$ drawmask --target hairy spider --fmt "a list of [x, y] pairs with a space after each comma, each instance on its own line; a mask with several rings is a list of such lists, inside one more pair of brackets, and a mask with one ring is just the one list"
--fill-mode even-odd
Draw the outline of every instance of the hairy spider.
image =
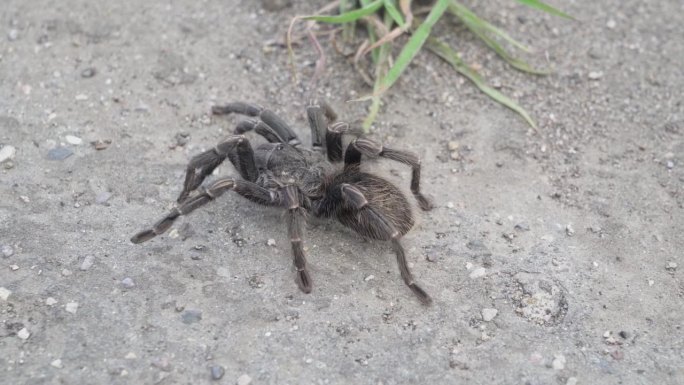
[[[215, 147], [192, 158], [187, 168], [183, 189], [177, 201], [179, 205], [149, 229], [140, 232], [131, 238], [131, 242], [139, 244], [165, 232], [179, 216], [185, 215], [215, 199], [229, 189], [254, 202], [287, 209], [287, 224], [297, 275], [296, 281], [302, 292], [309, 293], [312, 287], [302, 244], [302, 226], [308, 213], [321, 217], [335, 217], [343, 224], [366, 238], [391, 241], [403, 281], [423, 303], [430, 304], [431, 298], [415, 281], [408, 267], [404, 250], [399, 239], [410, 230], [414, 223], [411, 207], [405, 196], [395, 185], [380, 177], [363, 171], [360, 166], [362, 157], [373, 158], [383, 157], [409, 165], [413, 169], [410, 187], [422, 210], [430, 210], [431, 204], [420, 192], [420, 160], [415, 154], [386, 147], [372, 140], [362, 137], [343, 122], [335, 123], [336, 115], [326, 102], [311, 101], [307, 107], [307, 115], [312, 134], [312, 150], [299, 147], [300, 141], [287, 123], [273, 112], [257, 105], [239, 102], [212, 108], [212, 114], [219, 115], [237, 113], [256, 118], [242, 121], [236, 126], [235, 134], [225, 139]], [[203, 181], [227, 157], [243, 178], [220, 178], [205, 187], [200, 187]], [[253, 149], [244, 133], [253, 130], [269, 141]], [[343, 152], [343, 138], [344, 134], [352, 134], [354, 138]]]

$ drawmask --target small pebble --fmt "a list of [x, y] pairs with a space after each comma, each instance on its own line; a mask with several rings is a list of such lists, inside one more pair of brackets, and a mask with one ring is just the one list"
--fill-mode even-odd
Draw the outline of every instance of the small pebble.
[[648, 280], [648, 285], [651, 286], [653, 286], [655, 283], [655, 281], [651, 279]]
[[554, 356], [554, 360], [552, 362], [552, 366], [554, 370], [563, 370], [565, 367], [566, 362], [566, 358], [561, 354]]
[[271, 239], [273, 238], [267, 240], [267, 245], [270, 246], [275, 246], [276, 244], [276, 243], [275, 239]]
[[566, 382], [566, 385], [577, 385], [578, 381], [579, 380], [575, 377], [569, 377]]
[[366, 282], [374, 279], [375, 277], [375, 276], [371, 274], [364, 278], [364, 282], [365, 280]]
[[522, 232], [530, 231], [530, 228], [528, 224], [526, 223], [519, 223], [514, 226], [515, 231], [516, 230]]
[[90, 255], [89, 255], [85, 257], [80, 267], [80, 270], [85, 271], [86, 271], [91, 268], [94, 262], [94, 256]]
[[78, 101], [84, 101], [89, 99], [88, 95], [84, 94], [79, 94], [75, 96], [75, 100]]
[[14, 252], [13, 248], [9, 245], [3, 245], [0, 250], [1, 254], [2, 252], [3, 257], [7, 258], [13, 255], [14, 253]]
[[81, 138], [71, 135], [67, 135], [66, 134], [65, 139], [69, 144], [75, 145], [79, 145], [83, 143], [83, 141]]
[[472, 279], [475, 279], [483, 277], [486, 275], [486, 270], [484, 267], [480, 267], [475, 269], [470, 273], [469, 277]]
[[610, 29], [614, 29], [616, 26], [616, 21], [612, 19], [609, 19], [606, 24], [606, 27]]
[[169, 372], [172, 368], [170, 364], [169, 359], [166, 357], [158, 357], [154, 359], [153, 359], [151, 364], [155, 367], [156, 367], [163, 371]]
[[98, 140], [91, 142], [91, 143], [94, 147], [96, 150], [100, 151], [108, 148], [111, 143], [111, 140], [107, 139], [103, 140]]
[[176, 145], [181, 147], [186, 145], [190, 140], [190, 133], [186, 132], [180, 132], [175, 135]]
[[73, 155], [73, 153], [70, 149], [65, 147], [60, 146], [52, 149], [48, 152], [47, 157], [48, 160], [55, 160], [60, 161], [65, 159], [72, 155]]
[[126, 359], [133, 360], [131, 359], [136, 359], [137, 357], [137, 355], [133, 352], [129, 352], [129, 354], [128, 352], [124, 358]]
[[46, 303], [48, 306], [52, 306], [59, 302], [58, 301], [52, 297], [48, 297], [46, 300]]
[[16, 152], [16, 148], [10, 145], [6, 145], [1, 148], [0, 149], [0, 163], [2, 163], [6, 161], [14, 159]]
[[131, 277], [125, 277], [121, 282], [122, 286], [127, 289], [131, 289], [131, 288], [135, 287], [135, 284]]
[[19, 197], [22, 202], [26, 203], [30, 203], [30, 198], [27, 196], [22, 195]]
[[569, 236], [573, 236], [575, 233], [575, 231], [571, 224], [568, 224], [566, 227], [566, 234]]
[[25, 340], [29, 338], [30, 337], [30, 333], [25, 327], [18, 331], [17, 333], [17, 337], [23, 340]]
[[95, 199], [96, 203], [99, 204], [103, 205], [112, 197], [112, 193], [106, 191], [98, 193]]
[[56, 359], [52, 361], [50, 365], [56, 368], [63, 368], [63, 365], [61, 359]]
[[450, 201], [448, 202], [447, 203], [447, 208], [454, 208], [454, 203]]
[[81, 77], [86, 78], [90, 78], [96, 75], [96, 69], [91, 67], [84, 69], [81, 73]]
[[202, 312], [199, 310], [186, 310], [181, 314], [182, 322], [186, 324], [190, 324], [198, 322], [202, 319]]
[[484, 321], [489, 322], [495, 318], [498, 313], [498, 310], [493, 308], [486, 308], [481, 310], [482, 317]]
[[9, 297], [12, 293], [12, 291], [4, 287], [0, 287], [0, 299], [7, 301]]
[[453, 152], [454, 151], [458, 150], [460, 145], [459, 142], [455, 141], [449, 141], [447, 145], [448, 150]]
[[249, 375], [245, 374], [244, 374], [240, 376], [237, 381], [237, 385], [247, 385], [251, 384], [252, 380], [252, 379]]
[[666, 167], [669, 169], [673, 169], [674, 165], [674, 162], [670, 160], [669, 159], [666, 163]]
[[10, 264], [10, 269], [13, 271], [15, 271], [19, 269], [21, 267], [17, 266], [19, 265], [13, 264], [11, 266]]
[[61, 272], [62, 275], [66, 277], [72, 275], [72, 272], [68, 269], [64, 268]]
[[677, 264], [676, 262], [669, 262], [666, 267], [666, 270], [673, 271], [675, 271], [676, 270], [678, 265]]
[[591, 71], [593, 72], [589, 72], [588, 77], [591, 80], [598, 80], [602, 78], [603, 74], [603, 72], [599, 71]]
[[9, 41], [15, 41], [18, 39], [19, 35], [19, 31], [16, 29], [11, 29], [8, 33], [7, 37]]
[[213, 380], [219, 380], [223, 377], [225, 373], [225, 369], [222, 366], [216, 365], [210, 367], [211, 376]]
[[65, 310], [70, 313], [74, 314], [77, 312], [79, 304], [76, 302], [70, 302], [65, 305]]
[[618, 333], [621, 338], [626, 339], [630, 336], [629, 335], [626, 331], [621, 331]]

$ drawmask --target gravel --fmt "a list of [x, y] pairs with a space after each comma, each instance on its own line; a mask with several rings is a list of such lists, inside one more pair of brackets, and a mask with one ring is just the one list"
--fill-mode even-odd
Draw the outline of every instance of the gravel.
[[9, 245], [2, 245], [1, 249], [0, 247], [0, 252], [1, 252], [4, 258], [8, 258], [12, 256], [14, 253], [14, 249]]
[[493, 308], [486, 308], [481, 310], [483, 320], [487, 322], [489, 322], [493, 320], [496, 316], [498, 314], [498, 310]]
[[210, 371], [212, 380], [219, 380], [224, 376], [225, 372], [225, 368], [221, 366], [217, 365], [215, 365], [210, 367]]
[[28, 330], [27, 328], [23, 328], [17, 332], [17, 337], [23, 340], [27, 340], [30, 336], [31, 334]]
[[245, 374], [242, 374], [237, 380], [237, 385], [250, 385], [252, 381], [252, 379], [249, 375]]
[[73, 155], [73, 151], [66, 147], [60, 146], [52, 149], [48, 151], [47, 155], [47, 159], [50, 160], [60, 161], [65, 159]]
[[1, 148], [0, 149], [0, 163], [14, 159], [16, 152], [16, 148], [10, 145], [6, 145]]
[[79, 268], [82, 271], [86, 271], [90, 269], [93, 266], [95, 258], [91, 255], [87, 255], [83, 260]]
[[2, 301], [7, 301], [9, 297], [12, 293], [12, 291], [4, 287], [0, 287], [0, 299], [4, 300]]
[[79, 305], [77, 302], [70, 302], [65, 305], [65, 310], [70, 313], [74, 314], [77, 312]]
[[124, 277], [126, 278], [122, 279], [121, 284], [124, 288], [129, 289], [131, 289], [135, 287], [135, 284], [132, 278], [128, 277]]
[[192, 324], [201, 321], [202, 317], [202, 312], [199, 310], [189, 309], [182, 312], [181, 316], [182, 322], [186, 324]]

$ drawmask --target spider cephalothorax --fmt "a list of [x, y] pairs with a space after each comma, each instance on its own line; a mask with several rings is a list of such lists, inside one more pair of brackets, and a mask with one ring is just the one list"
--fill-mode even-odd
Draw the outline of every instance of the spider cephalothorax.
[[[167, 231], [178, 216], [187, 214], [218, 197], [226, 191], [231, 190], [254, 202], [287, 210], [287, 222], [299, 288], [307, 294], [311, 291], [312, 284], [307, 268], [302, 242], [302, 230], [305, 214], [323, 217], [335, 217], [343, 224], [366, 238], [390, 241], [394, 250], [403, 280], [424, 304], [432, 302], [429, 295], [415, 283], [407, 264], [400, 238], [410, 230], [414, 223], [410, 204], [402, 192], [389, 181], [360, 169], [362, 157], [373, 158], [383, 157], [409, 165], [412, 169], [411, 191], [423, 210], [430, 210], [430, 204], [420, 191], [420, 161], [414, 154], [389, 148], [352, 132], [346, 122], [335, 123], [336, 115], [326, 103], [311, 101], [307, 107], [307, 114], [312, 133], [312, 149], [300, 148], [301, 143], [288, 124], [270, 110], [249, 103], [233, 103], [223, 106], [215, 106], [211, 111], [217, 115], [237, 113], [256, 118], [240, 122], [235, 129], [236, 134], [225, 139], [215, 147], [192, 158], [188, 166], [183, 189], [178, 199], [179, 205], [152, 227], [137, 234], [130, 240], [134, 243], [141, 243]], [[202, 183], [227, 157], [243, 178], [220, 178], [203, 187]], [[253, 149], [243, 133], [253, 130], [269, 141]], [[354, 134], [354, 139], [343, 149], [344, 134]]]

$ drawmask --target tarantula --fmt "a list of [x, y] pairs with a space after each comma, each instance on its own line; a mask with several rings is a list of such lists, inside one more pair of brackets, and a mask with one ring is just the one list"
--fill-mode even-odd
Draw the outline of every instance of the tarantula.
[[[383, 157], [409, 165], [412, 169], [410, 189], [422, 210], [429, 210], [432, 206], [420, 191], [420, 160], [412, 153], [393, 149], [363, 137], [345, 122], [335, 122], [336, 114], [326, 102], [310, 101], [306, 109], [312, 136], [312, 149], [300, 148], [301, 143], [289, 125], [272, 111], [253, 104], [238, 102], [212, 108], [212, 114], [219, 115], [237, 113], [255, 118], [239, 122], [233, 136], [229, 136], [215, 147], [192, 158], [187, 168], [183, 189], [177, 200], [179, 205], [149, 229], [140, 232], [130, 239], [137, 245], [167, 231], [178, 217], [186, 215], [231, 190], [254, 202], [287, 210], [287, 224], [297, 275], [296, 281], [302, 292], [309, 293], [312, 287], [312, 281], [308, 272], [302, 242], [302, 226], [308, 213], [320, 217], [335, 217], [343, 224], [364, 237], [391, 242], [403, 280], [422, 303], [429, 304], [432, 299], [415, 281], [408, 267], [404, 250], [399, 239], [410, 230], [414, 223], [410, 205], [403, 193], [389, 181], [360, 169], [362, 157], [373, 158]], [[227, 157], [243, 179], [229, 177], [217, 179], [205, 187], [199, 186]], [[252, 129], [269, 141], [253, 149], [244, 134]], [[354, 135], [353, 139], [343, 152], [343, 138], [345, 134]]]

